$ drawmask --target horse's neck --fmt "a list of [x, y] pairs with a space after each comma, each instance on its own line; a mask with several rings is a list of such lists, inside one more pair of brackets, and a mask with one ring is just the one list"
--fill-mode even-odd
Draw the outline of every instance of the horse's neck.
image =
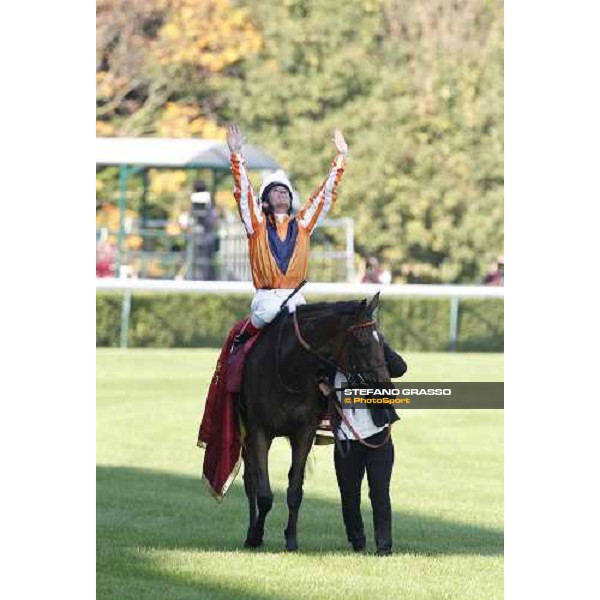
[[[345, 336], [333, 335], [332, 331], [339, 332], [345, 330], [347, 325], [344, 317], [333, 313], [313, 322], [312, 333], [308, 338], [303, 335], [305, 341], [309, 343], [313, 351], [323, 355], [331, 356], [338, 359], [344, 351], [345, 341]], [[299, 325], [302, 335], [302, 326], [300, 320]]]
[[[289, 315], [282, 324], [278, 324], [273, 332], [274, 338], [274, 351], [281, 368], [289, 372], [296, 371], [300, 369], [316, 370], [317, 362], [315, 358], [309, 354], [307, 355], [306, 350], [300, 341], [296, 332], [296, 328], [294, 324], [293, 315]], [[300, 334], [305, 342], [309, 343], [312, 348], [313, 340], [305, 338], [302, 332]], [[283, 327], [283, 332], [278, 328]]]

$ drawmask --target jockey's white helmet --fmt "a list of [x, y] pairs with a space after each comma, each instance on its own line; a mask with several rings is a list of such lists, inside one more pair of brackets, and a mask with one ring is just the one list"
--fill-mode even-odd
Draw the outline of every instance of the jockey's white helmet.
[[261, 201], [266, 201], [268, 200], [265, 194], [268, 193], [269, 189], [276, 185], [281, 185], [287, 188], [290, 194], [290, 198], [294, 198], [294, 191], [290, 182], [287, 176], [283, 170], [279, 169], [265, 177], [261, 185], [259, 193], [259, 197]]

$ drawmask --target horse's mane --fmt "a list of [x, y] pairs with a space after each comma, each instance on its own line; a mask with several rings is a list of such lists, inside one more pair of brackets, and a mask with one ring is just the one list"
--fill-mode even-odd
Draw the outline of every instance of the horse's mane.
[[315, 317], [327, 314], [345, 315], [346, 314], [355, 314], [364, 300], [352, 300], [350, 301], [323, 302], [312, 303], [301, 305], [296, 308], [300, 315], [308, 317]]

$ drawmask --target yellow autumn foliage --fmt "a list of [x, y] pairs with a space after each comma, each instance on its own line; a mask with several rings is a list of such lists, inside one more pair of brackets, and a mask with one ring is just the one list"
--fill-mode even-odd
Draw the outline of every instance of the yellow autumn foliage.
[[196, 105], [188, 104], [182, 104], [174, 102], [168, 102], [160, 113], [156, 124], [157, 132], [160, 136], [165, 137], [179, 138], [196, 137], [211, 139], [225, 139], [226, 135], [225, 129], [219, 126], [212, 120], [200, 114], [199, 109]]
[[177, 63], [198, 65], [213, 73], [217, 73], [245, 56], [258, 50], [261, 44], [261, 36], [251, 22], [246, 8], [233, 7], [230, 0], [174, 0], [168, 13], [168, 18], [160, 29], [154, 49], [154, 55], [159, 64], [170, 65]]
[[158, 196], [172, 194], [182, 191], [185, 187], [186, 183], [186, 172], [182, 170], [168, 170], [164, 171], [160, 170], [151, 170], [149, 175], [150, 185], [150, 191], [152, 195]]
[[[108, 203], [104, 203], [96, 213], [96, 229], [106, 229], [112, 232], [118, 232], [119, 228], [119, 212], [118, 207], [113, 204]], [[124, 244], [126, 248], [136, 250], [141, 248], [143, 241], [141, 237], [137, 235], [126, 235]], [[125, 212], [125, 219], [126, 223], [130, 223], [138, 218], [138, 212], [127, 209]], [[115, 245], [117, 242], [117, 235], [111, 233], [107, 239], [108, 243]]]
[[113, 124], [106, 121], [96, 120], [96, 137], [110, 137], [115, 135], [115, 128]]
[[97, 100], [97, 136], [124, 135], [128, 136], [155, 135], [174, 137], [187, 137], [194, 136], [223, 139], [225, 134], [216, 124], [216, 113], [204, 114], [194, 100], [179, 101], [184, 79], [170, 75], [180, 67], [194, 74], [199, 80], [211, 81], [223, 76], [224, 69], [258, 51], [262, 42], [261, 35], [252, 22], [247, 8], [234, 6], [232, 0], [97, 0], [97, 73], [96, 78]]

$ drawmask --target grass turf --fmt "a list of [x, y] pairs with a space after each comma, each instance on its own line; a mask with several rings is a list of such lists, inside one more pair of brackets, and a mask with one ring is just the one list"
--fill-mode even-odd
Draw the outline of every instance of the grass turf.
[[[275, 439], [270, 455], [270, 477], [276, 500], [267, 521], [264, 546], [258, 550], [243, 550], [248, 511], [240, 473], [221, 506], [211, 498], [200, 479], [203, 452], [195, 444], [205, 394], [218, 352], [211, 350], [139, 350], [97, 349], [97, 598], [129, 599], [240, 598], [255, 600], [271, 598], [356, 598], [373, 597], [491, 599], [503, 596], [503, 411], [400, 411], [403, 419], [393, 428], [396, 459], [392, 482], [394, 549], [393, 557], [357, 556], [347, 550], [330, 446], [315, 448], [310, 459], [299, 523], [299, 553], [285, 554], [283, 532], [287, 519], [285, 492], [291, 451], [286, 440]], [[407, 354], [407, 381], [500, 381], [504, 378], [502, 354]], [[363, 489], [363, 514], [369, 547], [373, 551], [372, 522], [365, 481]]]

